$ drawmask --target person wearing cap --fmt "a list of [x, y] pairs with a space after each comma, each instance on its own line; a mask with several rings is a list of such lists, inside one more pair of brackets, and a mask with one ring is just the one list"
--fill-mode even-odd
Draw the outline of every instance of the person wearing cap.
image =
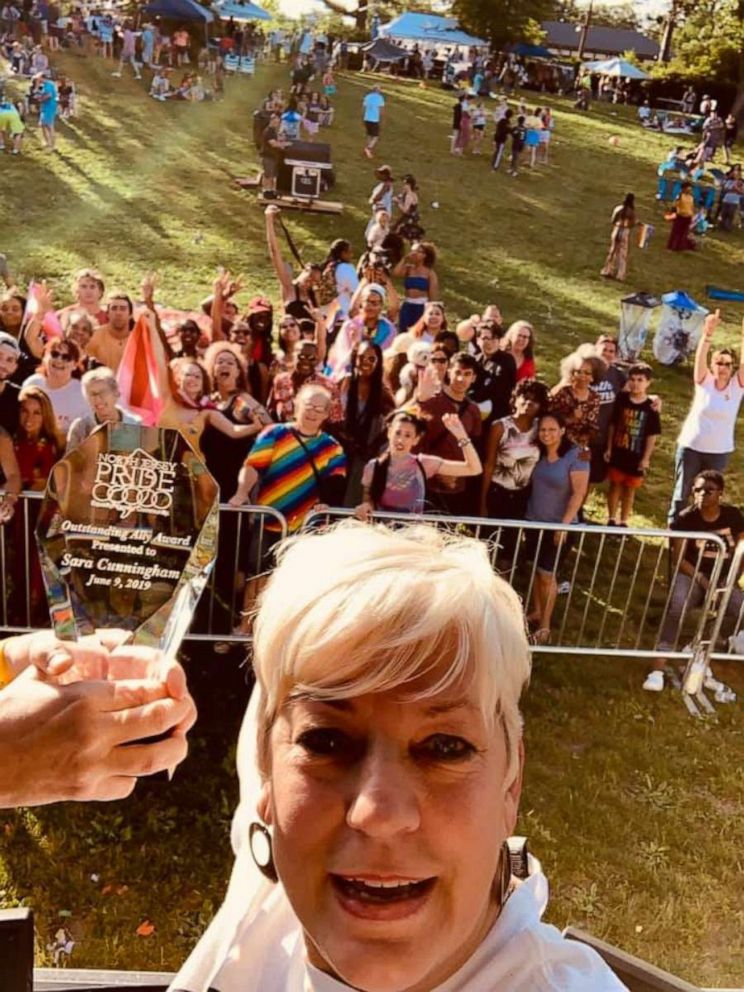
[[380, 283], [368, 283], [360, 291], [360, 310], [343, 323], [329, 355], [328, 363], [331, 370], [331, 377], [337, 382], [348, 372], [353, 348], [364, 340], [370, 341], [378, 346], [383, 352], [391, 346], [396, 334], [396, 328], [392, 321], [384, 315], [386, 296], [386, 289]]
[[379, 139], [382, 116], [385, 101], [379, 86], [375, 86], [363, 99], [363, 121], [366, 134], [366, 141], [362, 153], [369, 159], [374, 158], [374, 149]]
[[17, 430], [19, 418], [19, 401], [20, 387], [11, 380], [17, 369], [21, 354], [21, 349], [16, 339], [11, 335], [0, 331], [0, 427], [12, 437]]

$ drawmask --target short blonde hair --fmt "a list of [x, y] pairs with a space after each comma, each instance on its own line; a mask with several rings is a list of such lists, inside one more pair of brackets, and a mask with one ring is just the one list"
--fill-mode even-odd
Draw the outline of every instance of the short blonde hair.
[[304, 534], [281, 545], [278, 565], [262, 595], [254, 632], [254, 667], [261, 690], [261, 710], [258, 716], [258, 751], [263, 772], [267, 772], [267, 735], [283, 705], [292, 697], [309, 694], [315, 698], [336, 699], [409, 688], [417, 677], [443, 667], [443, 676], [424, 693], [411, 698], [434, 695], [450, 687], [475, 682], [486, 722], [501, 718], [509, 741], [510, 771], [515, 771], [521, 730], [519, 698], [530, 676], [530, 658], [521, 603], [513, 589], [493, 573], [485, 543], [422, 524], [398, 529], [347, 521], [323, 532]]

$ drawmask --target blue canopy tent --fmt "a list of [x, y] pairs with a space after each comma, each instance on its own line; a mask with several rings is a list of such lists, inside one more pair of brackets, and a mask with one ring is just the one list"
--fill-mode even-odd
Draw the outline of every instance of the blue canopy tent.
[[445, 45], [471, 47], [487, 47], [489, 42], [471, 35], [459, 29], [457, 20], [432, 14], [415, 13], [409, 12], [401, 15], [390, 22], [381, 26], [379, 32], [380, 36], [396, 40], [426, 42], [436, 45]]
[[209, 42], [208, 24], [214, 21], [215, 16], [210, 10], [193, 0], [153, 0], [143, 8], [143, 13], [152, 16], [165, 18], [176, 21], [200, 21], [204, 22], [206, 42]]
[[648, 73], [640, 69], [632, 63], [622, 58], [612, 58], [602, 61], [585, 63], [585, 67], [593, 73], [629, 79], [640, 80], [645, 80], [650, 78]]
[[249, 0], [219, 0], [214, 5], [214, 10], [221, 19], [232, 19], [237, 22], [256, 20], [271, 20], [272, 16], [269, 12]]
[[554, 57], [552, 52], [548, 49], [542, 46], [525, 42], [520, 42], [508, 46], [506, 50], [509, 53], [524, 58], [541, 58], [550, 59]]
[[214, 13], [194, 0], [153, 0], [144, 7], [144, 13], [153, 16], [157, 16], [180, 21], [196, 21], [200, 20], [210, 24], [214, 19]]

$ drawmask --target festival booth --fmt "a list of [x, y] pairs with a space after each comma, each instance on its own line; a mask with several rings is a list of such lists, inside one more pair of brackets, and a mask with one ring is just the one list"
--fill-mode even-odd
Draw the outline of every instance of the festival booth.
[[544, 46], [520, 41], [507, 46], [504, 51], [524, 65], [528, 76], [523, 88], [555, 93], [565, 93], [572, 89], [575, 75], [575, 68], [572, 62], [560, 58]]
[[701, 306], [683, 291], [675, 291], [662, 295], [662, 311], [653, 344], [654, 357], [663, 365], [669, 366], [681, 363], [694, 353], [701, 334], [704, 321], [709, 311]]
[[397, 45], [409, 50], [415, 47], [431, 50], [436, 63], [443, 69], [446, 63], [455, 63], [455, 76], [470, 68], [469, 53], [472, 48], [487, 50], [490, 44], [485, 40], [471, 35], [461, 30], [456, 19], [430, 14], [408, 12], [379, 27], [379, 36], [392, 41]]
[[672, 161], [666, 161], [660, 164], [657, 170], [657, 188], [656, 197], [660, 202], [674, 203], [681, 192], [682, 184], [687, 181], [691, 183], [693, 196], [696, 206], [708, 213], [713, 207], [724, 177], [722, 170], [713, 166], [698, 167], [691, 171], [682, 160], [676, 159]]
[[591, 74], [608, 76], [618, 78], [633, 80], [646, 80], [650, 78], [649, 74], [625, 59], [616, 57], [604, 60], [589, 62], [584, 64], [584, 69], [588, 69]]
[[204, 24], [205, 36], [208, 43], [208, 25], [214, 21], [215, 17], [214, 13], [194, 0], [153, 0], [143, 8], [143, 13], [154, 17], [158, 17], [180, 23], [187, 21], [196, 22], [200, 21]]
[[246, 22], [260, 20], [271, 20], [272, 16], [269, 12], [248, 0], [219, 0], [212, 7], [220, 19], [227, 20], [231, 19], [236, 22]]
[[382, 37], [378, 37], [370, 42], [360, 45], [358, 49], [365, 58], [373, 61], [373, 71], [392, 71], [394, 67], [408, 59], [410, 53], [405, 49]]

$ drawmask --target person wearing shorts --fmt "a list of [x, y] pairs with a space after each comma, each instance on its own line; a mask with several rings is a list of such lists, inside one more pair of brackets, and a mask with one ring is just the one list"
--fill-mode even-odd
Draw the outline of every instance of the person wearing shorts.
[[278, 171], [279, 158], [282, 150], [288, 147], [288, 142], [282, 141], [279, 136], [281, 120], [280, 116], [275, 113], [270, 116], [269, 124], [264, 130], [261, 137], [262, 185], [264, 191], [275, 191]]
[[366, 134], [366, 141], [362, 153], [369, 159], [373, 158], [374, 150], [380, 135], [382, 112], [385, 105], [385, 101], [379, 86], [375, 86], [363, 99], [363, 122]]
[[53, 151], [55, 146], [55, 122], [58, 110], [58, 93], [56, 85], [48, 75], [42, 73], [42, 81], [39, 91], [39, 98], [40, 106], [39, 121], [45, 142], [45, 146], [48, 151]]
[[[531, 476], [531, 488], [525, 519], [543, 523], [563, 524], [567, 528], [578, 522], [578, 513], [585, 499], [588, 488], [589, 464], [583, 457], [583, 452], [568, 439], [566, 432], [566, 422], [558, 412], [542, 414], [538, 422], [537, 439], [540, 456]], [[552, 615], [558, 590], [556, 576], [561, 551], [568, 539], [568, 530], [534, 529], [527, 548], [536, 559], [532, 587], [532, 603], [527, 619], [533, 630], [533, 642], [537, 644], [549, 644]]]
[[1, 101], [0, 106], [0, 151], [5, 150], [6, 140], [6, 135], [10, 137], [11, 153], [16, 155], [20, 153], [25, 126], [18, 110], [10, 101]]
[[641, 486], [650, 466], [650, 460], [658, 437], [661, 433], [661, 423], [659, 413], [654, 408], [654, 401], [647, 395], [653, 370], [644, 362], [631, 366], [628, 375], [627, 392], [621, 392], [616, 400], [612, 421], [609, 428], [605, 458], [609, 465], [607, 476], [610, 486], [607, 497], [609, 525], [627, 526], [632, 512], [635, 493]]

